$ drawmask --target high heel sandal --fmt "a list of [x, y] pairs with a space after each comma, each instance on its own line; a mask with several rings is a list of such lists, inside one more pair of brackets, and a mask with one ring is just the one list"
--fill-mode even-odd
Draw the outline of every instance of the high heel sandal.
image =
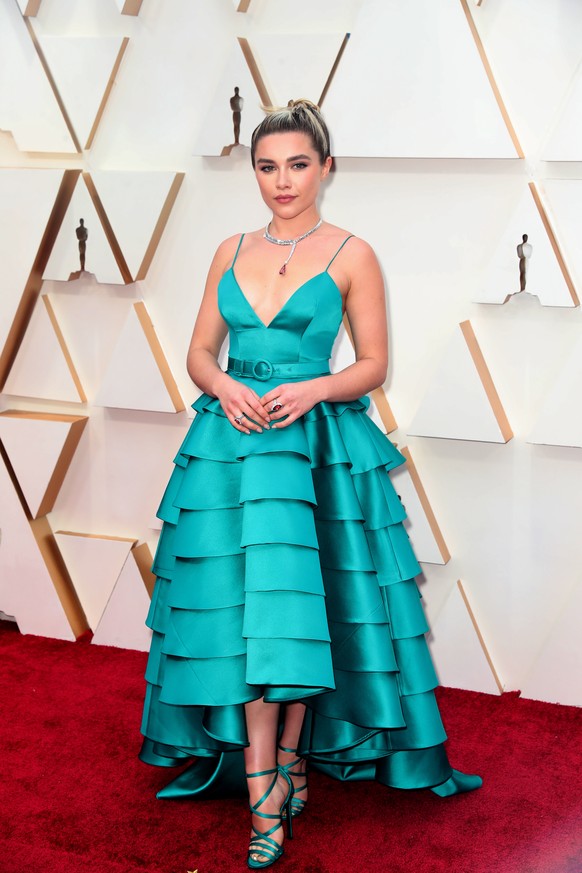
[[[291, 802], [291, 816], [296, 817], [302, 813], [306, 805], [306, 801], [300, 798], [294, 796], [307, 788], [307, 781], [298, 787], [294, 786], [292, 780], [291, 781], [293, 788]], [[306, 776], [306, 771], [295, 771], [290, 769], [305, 760], [300, 757], [297, 757], [286, 765], [278, 764], [279, 770], [289, 776]], [[288, 753], [297, 754], [297, 749], [284, 747], [279, 744], [278, 749]], [[287, 817], [283, 814], [283, 818]]]
[[[283, 810], [286, 809], [286, 814], [288, 836], [291, 840], [293, 835], [292, 828], [292, 809], [291, 804], [293, 793], [293, 783], [286, 772], [277, 767], [273, 769], [246, 774], [247, 778], [257, 777], [265, 775], [274, 774], [272, 782], [267, 790], [255, 805], [249, 804], [252, 813], [263, 818], [279, 820], [265, 832], [260, 832], [252, 824], [252, 829], [255, 835], [251, 840], [249, 846], [247, 864], [252, 869], [262, 869], [271, 865], [280, 858], [284, 851], [283, 846], [269, 836], [282, 826]], [[277, 781], [280, 772], [288, 783], [288, 791], [278, 814], [270, 814], [259, 811], [259, 807], [270, 795]], [[267, 860], [261, 861], [254, 859], [252, 855], [264, 855]]]

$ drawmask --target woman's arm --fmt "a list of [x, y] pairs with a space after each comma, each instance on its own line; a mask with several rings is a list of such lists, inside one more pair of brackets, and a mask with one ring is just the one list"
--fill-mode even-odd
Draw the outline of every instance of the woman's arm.
[[362, 240], [355, 239], [349, 259], [338, 265], [349, 285], [346, 303], [346, 309], [355, 346], [356, 362], [337, 373], [296, 382], [286, 383], [270, 390], [260, 398], [265, 409], [270, 409], [276, 397], [282, 405], [286, 417], [279, 422], [270, 424], [274, 428], [285, 428], [321, 401], [348, 401], [356, 399], [382, 384], [386, 377], [388, 363], [387, 342], [387, 328], [384, 283], [376, 256], [370, 246]]
[[[234, 379], [221, 369], [217, 361], [228, 328], [218, 309], [218, 284], [227, 266], [232, 261], [239, 236], [226, 239], [218, 248], [210, 267], [200, 308], [196, 320], [187, 356], [187, 370], [194, 383], [204, 392], [218, 399], [228, 419], [237, 430], [248, 434], [250, 430], [261, 431], [261, 426], [268, 427], [270, 416], [262, 404], [256, 391]], [[242, 415], [247, 416], [239, 423], [235, 418]]]
[[369, 244], [359, 239], [351, 239], [343, 250], [348, 254], [348, 247], [352, 247], [346, 260], [346, 272], [349, 272], [350, 283], [346, 301], [346, 310], [355, 347], [356, 362], [337, 373], [312, 379], [320, 401], [347, 401], [356, 399], [383, 384], [386, 378], [388, 365], [388, 347], [386, 309], [384, 282], [376, 256]]

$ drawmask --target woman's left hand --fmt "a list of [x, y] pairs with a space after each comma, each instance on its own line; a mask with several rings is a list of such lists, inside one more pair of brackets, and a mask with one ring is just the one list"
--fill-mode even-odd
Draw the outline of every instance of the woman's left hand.
[[[270, 428], [283, 428], [292, 423], [315, 406], [322, 399], [316, 379], [282, 384], [268, 392], [259, 399], [271, 417]], [[273, 412], [272, 408], [275, 400], [282, 405], [281, 409]], [[287, 416], [284, 421], [278, 421], [278, 416]]]

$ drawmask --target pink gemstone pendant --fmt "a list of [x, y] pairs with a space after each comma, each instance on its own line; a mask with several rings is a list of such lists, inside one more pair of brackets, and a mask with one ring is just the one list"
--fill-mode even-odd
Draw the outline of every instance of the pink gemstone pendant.
[[286, 264], [283, 264], [279, 271], [280, 276], [281, 275], [285, 275], [286, 271]]

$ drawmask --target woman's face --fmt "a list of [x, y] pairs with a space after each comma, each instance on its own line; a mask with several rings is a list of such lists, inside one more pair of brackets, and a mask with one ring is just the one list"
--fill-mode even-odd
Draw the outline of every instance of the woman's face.
[[281, 218], [290, 219], [314, 207], [322, 179], [328, 175], [332, 160], [328, 157], [323, 165], [309, 135], [299, 132], [283, 132], [264, 136], [258, 141], [255, 151], [255, 173], [263, 199], [272, 212]]

